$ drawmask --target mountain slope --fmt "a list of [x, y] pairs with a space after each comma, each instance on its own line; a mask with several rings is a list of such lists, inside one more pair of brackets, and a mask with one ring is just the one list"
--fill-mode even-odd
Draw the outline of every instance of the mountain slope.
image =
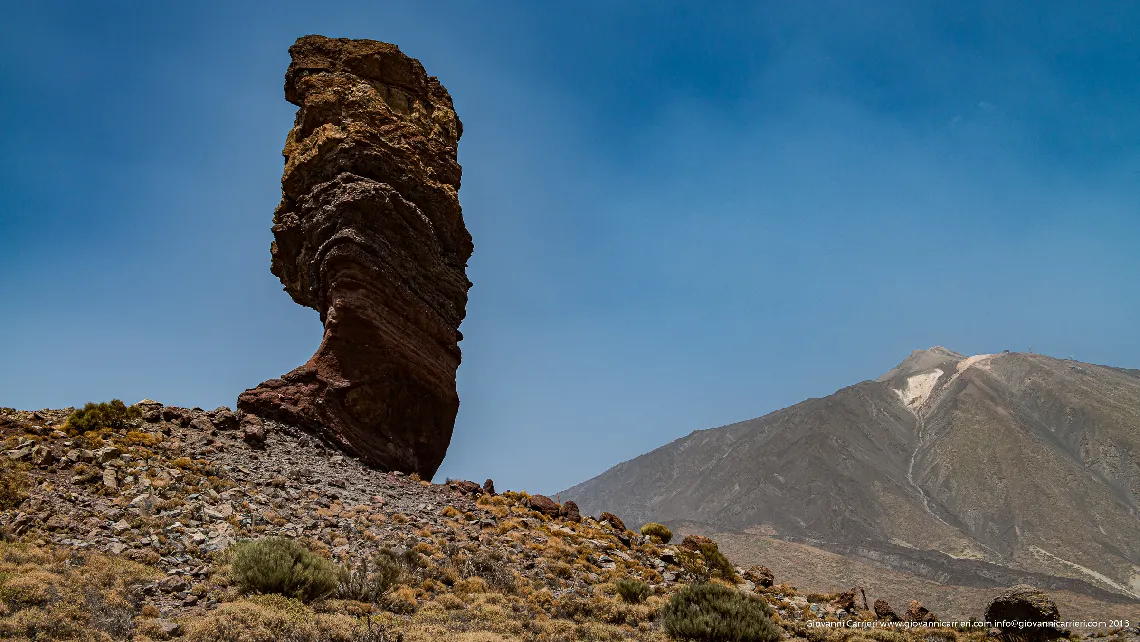
[[605, 507], [632, 523], [697, 521], [716, 531], [748, 532], [807, 542], [838, 551], [854, 547], [883, 553], [884, 563], [897, 567], [931, 554], [975, 560], [1021, 572], [1045, 574], [1135, 598], [1140, 592], [1140, 521], [1136, 513], [1140, 480], [1140, 379], [1131, 371], [1019, 353], [966, 356], [939, 347], [916, 352], [881, 377], [749, 421], [693, 433], [560, 493], [590, 512]]

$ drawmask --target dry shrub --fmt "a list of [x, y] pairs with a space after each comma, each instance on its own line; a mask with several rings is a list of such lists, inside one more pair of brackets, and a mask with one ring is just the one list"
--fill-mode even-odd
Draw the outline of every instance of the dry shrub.
[[412, 613], [417, 609], [416, 591], [409, 586], [401, 586], [386, 597], [385, 602], [385, 607], [394, 613], [405, 614]]
[[[284, 640], [291, 642], [360, 642], [367, 639], [366, 624], [360, 620], [341, 614], [317, 613], [299, 600], [278, 595], [261, 595], [222, 605], [207, 616], [188, 622], [184, 638], [188, 642], [276, 642]], [[377, 628], [372, 639], [380, 641], [385, 639]]]
[[665, 526], [659, 523], [653, 522], [649, 522], [642, 526], [640, 531], [642, 535], [650, 537], [662, 544], [668, 543], [673, 538], [673, 532]]
[[330, 595], [337, 589], [340, 578], [339, 570], [333, 562], [318, 555], [294, 540], [278, 537], [270, 537], [264, 539], [242, 542], [235, 546], [232, 555], [231, 576], [238, 588], [244, 593], [277, 594], [309, 602]]
[[0, 456], [0, 510], [14, 508], [20, 505], [28, 496], [28, 490], [32, 482], [24, 466], [11, 460], [5, 456]]
[[339, 598], [371, 603], [379, 603], [383, 598], [399, 581], [402, 571], [402, 567], [396, 555], [390, 549], [381, 549], [371, 562], [366, 559], [356, 564], [341, 569], [337, 594]]
[[12, 544], [0, 544], [0, 602], [7, 606], [0, 616], [0, 638], [24, 638], [42, 640], [129, 639], [140, 610], [138, 585], [161, 575], [157, 570], [121, 558]]
[[716, 584], [696, 584], [687, 586], [675, 594], [662, 611], [664, 630], [675, 639], [709, 642], [774, 642], [782, 637], [778, 626], [769, 619], [772, 611], [762, 598]]

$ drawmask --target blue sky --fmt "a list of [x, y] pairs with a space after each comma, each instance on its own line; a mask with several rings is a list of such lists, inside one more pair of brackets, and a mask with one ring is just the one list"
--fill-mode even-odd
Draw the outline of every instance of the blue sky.
[[305, 362], [320, 341], [318, 313], [294, 304], [269, 271], [270, 218], [280, 195], [281, 148], [295, 110], [281, 96], [288, 45], [305, 33], [394, 41], [446, 84], [463, 121], [461, 203], [475, 243], [455, 439], [438, 477], [495, 478], [500, 487], [552, 493], [689, 432], [750, 418], [882, 373], [917, 348], [940, 344], [965, 353], [1026, 349], [1113, 365], [1140, 367], [1140, 72], [1140, 4], [1120, 2], [887, 2], [719, 3], [715, 9], [682, 2], [344, 2], [60, 3], [6, 3], [0, 34], [0, 301], [0, 406], [59, 407], [118, 397], [206, 407], [233, 404], [238, 392]]

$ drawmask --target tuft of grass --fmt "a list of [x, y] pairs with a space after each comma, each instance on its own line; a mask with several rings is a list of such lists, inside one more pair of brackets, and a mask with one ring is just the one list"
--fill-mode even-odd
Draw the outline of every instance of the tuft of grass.
[[673, 538], [673, 532], [667, 527], [659, 523], [653, 522], [649, 522], [642, 526], [640, 531], [642, 535], [650, 537], [662, 544], [668, 543]]
[[782, 637], [779, 627], [768, 618], [773, 612], [763, 599], [722, 585], [702, 583], [688, 586], [676, 593], [662, 610], [661, 615], [664, 631], [676, 640], [699, 640], [703, 642], [774, 642]]
[[81, 409], [74, 411], [67, 421], [67, 427], [75, 434], [82, 434], [88, 431], [94, 431], [102, 428], [117, 429], [122, 429], [130, 426], [141, 417], [141, 410], [136, 406], [127, 406], [118, 398], [111, 401], [98, 403], [89, 402]]
[[308, 602], [327, 596], [336, 591], [340, 583], [339, 569], [333, 562], [318, 555], [294, 540], [278, 537], [271, 537], [258, 540], [242, 542], [234, 546], [231, 573], [234, 583], [243, 593], [278, 594]]

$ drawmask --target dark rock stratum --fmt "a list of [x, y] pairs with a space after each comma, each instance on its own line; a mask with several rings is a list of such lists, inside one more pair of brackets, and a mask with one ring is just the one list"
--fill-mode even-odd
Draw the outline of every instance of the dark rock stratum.
[[286, 72], [285, 97], [299, 108], [283, 152], [282, 199], [273, 216], [272, 270], [295, 302], [318, 310], [325, 332], [316, 354], [303, 366], [239, 395], [238, 408], [245, 413], [304, 428], [378, 468], [432, 476], [447, 453], [459, 404], [454, 377], [461, 360], [459, 324], [464, 320], [469, 282], [464, 269], [473, 249], [458, 200], [461, 172], [456, 148], [463, 129], [446, 88], [394, 45], [370, 40], [333, 39], [313, 35], [300, 38], [289, 50], [293, 61]]

